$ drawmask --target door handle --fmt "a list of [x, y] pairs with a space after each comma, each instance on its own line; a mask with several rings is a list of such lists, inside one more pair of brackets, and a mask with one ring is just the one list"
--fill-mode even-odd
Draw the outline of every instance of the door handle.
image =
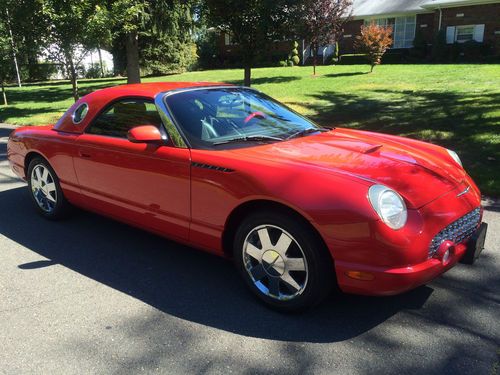
[[91, 158], [91, 155], [87, 153], [85, 153], [81, 151], [80, 150], [79, 155], [83, 158]]

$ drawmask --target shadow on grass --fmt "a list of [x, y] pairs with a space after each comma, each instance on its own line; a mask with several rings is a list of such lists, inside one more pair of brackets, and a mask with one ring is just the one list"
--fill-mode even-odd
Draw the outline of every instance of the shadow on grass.
[[0, 123], [7, 122], [12, 118], [34, 116], [46, 113], [51, 113], [60, 109], [52, 107], [46, 106], [47, 107], [29, 108], [20, 108], [12, 106], [7, 107], [3, 107], [0, 111]]
[[[253, 84], [251, 85], [273, 84], [288, 83], [296, 80], [300, 80], [302, 78], [295, 76], [274, 76], [270, 77], [266, 77], [252, 78], [251, 83]], [[226, 83], [238, 85], [243, 85], [243, 80], [225, 80], [224, 82]]]
[[362, 75], [368, 74], [370, 72], [346, 72], [342, 73], [335, 73], [325, 74], [324, 77], [337, 78], [342, 77], [346, 77]]
[[[112, 83], [115, 85], [118, 83], [115, 81], [122, 81], [127, 79], [123, 77], [109, 77], [111, 78], [97, 79], [79, 79], [78, 82], [79, 85], [94, 84], [107, 84]], [[61, 80], [57, 81], [51, 81], [35, 82], [23, 83], [23, 87], [35, 87], [58, 86], [71, 86], [71, 82], [68, 80]], [[18, 87], [12, 85], [10, 87]]]
[[[449, 92], [427, 92], [374, 90], [375, 96], [369, 97], [330, 91], [311, 95], [315, 100], [320, 100], [322, 104], [310, 104], [309, 106], [316, 114], [312, 118], [324, 126], [341, 126], [405, 136], [438, 144], [457, 151], [463, 160], [465, 167], [479, 185], [484, 194], [500, 196], [500, 169], [498, 165], [500, 158], [500, 93], [477, 93], [457, 94]], [[375, 95], [380, 94], [380, 100]]]

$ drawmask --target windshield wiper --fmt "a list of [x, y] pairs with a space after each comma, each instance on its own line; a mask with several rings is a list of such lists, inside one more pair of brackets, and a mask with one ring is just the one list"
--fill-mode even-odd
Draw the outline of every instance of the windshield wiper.
[[254, 135], [252, 136], [248, 136], [235, 138], [227, 140], [214, 143], [213, 144], [214, 146], [232, 143], [244, 142], [255, 141], [283, 141], [283, 138], [276, 137], [272, 136], [262, 135]]
[[284, 139], [287, 140], [291, 139], [293, 138], [305, 136], [305, 135], [317, 132], [328, 132], [329, 130], [330, 129], [318, 128], [308, 128], [294, 133], [286, 138]]

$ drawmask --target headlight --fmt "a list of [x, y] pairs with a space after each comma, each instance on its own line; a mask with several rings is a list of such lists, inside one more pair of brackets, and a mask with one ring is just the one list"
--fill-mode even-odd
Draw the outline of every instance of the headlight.
[[396, 230], [402, 228], [405, 224], [407, 220], [407, 208], [401, 196], [393, 190], [383, 185], [374, 185], [369, 188], [368, 197], [370, 202], [374, 209], [385, 224], [386, 224], [391, 228]]
[[451, 150], [447, 149], [446, 150], [452, 159], [463, 168], [462, 162], [461, 161], [457, 153]]

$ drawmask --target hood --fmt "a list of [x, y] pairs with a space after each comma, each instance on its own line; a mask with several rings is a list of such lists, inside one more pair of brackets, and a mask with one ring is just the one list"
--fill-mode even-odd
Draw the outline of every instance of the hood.
[[445, 150], [440, 147], [417, 141], [403, 138], [374, 133], [344, 129], [334, 129], [332, 131], [267, 145], [239, 149], [231, 151], [247, 157], [270, 160], [277, 162], [297, 164], [305, 166], [324, 169], [328, 174], [337, 172], [346, 173], [369, 182], [383, 184], [395, 190], [404, 197], [409, 208], [418, 208], [436, 199], [451, 190], [465, 179], [466, 175], [464, 170], [458, 167]]

